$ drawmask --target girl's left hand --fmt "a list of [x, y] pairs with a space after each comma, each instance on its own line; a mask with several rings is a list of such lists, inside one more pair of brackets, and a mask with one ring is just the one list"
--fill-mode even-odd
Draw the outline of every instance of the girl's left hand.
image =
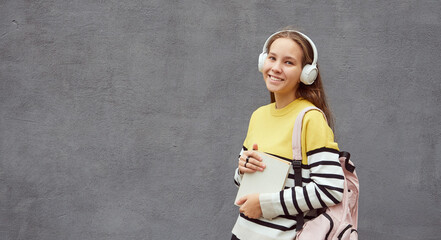
[[249, 218], [256, 219], [260, 218], [262, 216], [262, 212], [260, 204], [259, 195], [258, 193], [254, 194], [250, 194], [243, 197], [236, 202], [237, 205], [241, 205], [239, 211]]

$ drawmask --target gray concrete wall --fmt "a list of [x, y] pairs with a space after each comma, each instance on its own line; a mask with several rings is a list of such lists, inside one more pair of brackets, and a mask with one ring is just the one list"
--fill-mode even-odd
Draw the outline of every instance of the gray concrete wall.
[[257, 67], [257, 59], [266, 37], [285, 25], [294, 25], [309, 35], [317, 44], [321, 69], [329, 100], [336, 118], [336, 135], [341, 149], [350, 151], [357, 166], [361, 184], [359, 230], [362, 239], [438, 239], [441, 234], [441, 144], [440, 140], [441, 64], [441, 3], [437, 1], [396, 0], [388, 1], [240, 1], [177, 1], [141, 0], [111, 1], [1, 0], [0, 5], [0, 239], [104, 239], [228, 239], [239, 210], [232, 204], [236, 191], [232, 177], [251, 111], [270, 100]]

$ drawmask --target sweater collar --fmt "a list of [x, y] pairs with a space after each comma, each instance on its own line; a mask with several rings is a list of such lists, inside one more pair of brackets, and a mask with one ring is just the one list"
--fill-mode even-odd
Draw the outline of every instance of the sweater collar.
[[303, 98], [298, 98], [296, 99], [283, 108], [279, 109], [276, 109], [276, 107], [275, 103], [272, 103], [270, 108], [271, 114], [271, 115], [276, 116], [281, 116], [285, 115], [289, 113], [295, 109], [299, 102], [303, 100]]

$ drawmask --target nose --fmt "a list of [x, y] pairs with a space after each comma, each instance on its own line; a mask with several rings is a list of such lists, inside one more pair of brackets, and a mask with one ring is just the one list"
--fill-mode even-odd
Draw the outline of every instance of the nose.
[[273, 72], [277, 72], [277, 73], [281, 72], [281, 63], [279, 61], [275, 61], [272, 66], [271, 69]]

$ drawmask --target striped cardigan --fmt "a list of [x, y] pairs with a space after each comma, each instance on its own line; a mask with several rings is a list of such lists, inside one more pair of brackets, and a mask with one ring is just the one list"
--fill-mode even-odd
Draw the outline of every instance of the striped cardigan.
[[[310, 111], [305, 115], [302, 127], [302, 187], [295, 187], [294, 180], [294, 171], [291, 169], [283, 191], [274, 193], [260, 194], [259, 198], [263, 216], [259, 219], [251, 219], [240, 213], [232, 232], [241, 240], [253, 239], [293, 239], [296, 232], [296, 215], [300, 213], [305, 215], [305, 221], [316, 216], [318, 209], [334, 205], [340, 202], [343, 194], [343, 173], [339, 161], [339, 150], [332, 132], [322, 114], [317, 111]], [[245, 139], [241, 153], [251, 148], [254, 143], [258, 144], [259, 150], [287, 159], [292, 159], [292, 132], [295, 119], [299, 112], [306, 107], [313, 104], [303, 99], [297, 99], [282, 109], [276, 109], [274, 104], [270, 104], [257, 109], [251, 117], [246, 139]], [[237, 169], [234, 178], [236, 185], [240, 187], [241, 177]]]

